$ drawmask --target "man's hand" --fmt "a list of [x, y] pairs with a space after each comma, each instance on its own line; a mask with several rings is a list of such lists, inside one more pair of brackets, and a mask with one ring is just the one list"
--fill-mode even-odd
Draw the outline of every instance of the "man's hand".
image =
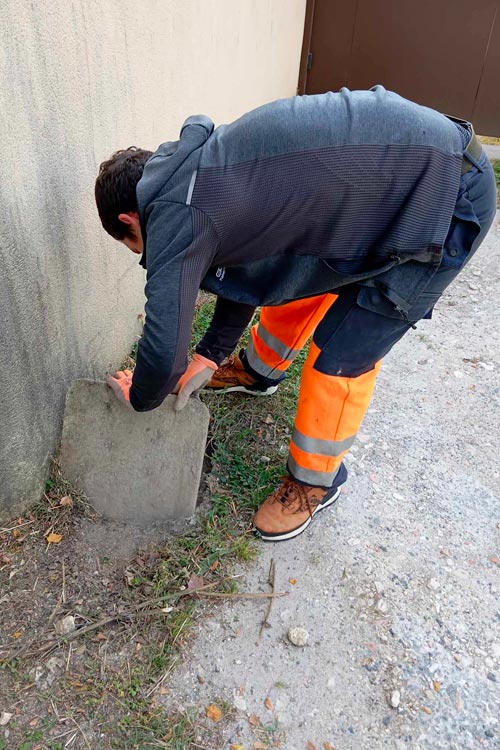
[[133, 371], [128, 369], [126, 370], [116, 372], [113, 376], [109, 376], [106, 380], [107, 384], [111, 387], [118, 399], [129, 409], [133, 409], [130, 403], [130, 396], [129, 394], [132, 383]]
[[218, 366], [212, 361], [198, 354], [194, 354], [193, 358], [184, 374], [180, 379], [174, 391], [178, 394], [174, 407], [176, 411], [180, 410], [185, 407], [191, 395], [204, 387], [211, 379]]

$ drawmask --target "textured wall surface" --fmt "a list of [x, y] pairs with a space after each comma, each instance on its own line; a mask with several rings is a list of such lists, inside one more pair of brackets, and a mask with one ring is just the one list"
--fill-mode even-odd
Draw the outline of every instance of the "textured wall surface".
[[50, 3], [33, 3], [28, 0], [3, 0], [0, 34], [0, 310], [2, 385], [0, 392], [0, 516], [6, 518], [38, 497], [60, 435], [64, 396], [73, 378], [99, 377], [119, 365], [138, 331], [137, 314], [142, 311], [144, 276], [131, 254], [101, 231], [93, 203], [93, 186], [98, 164], [117, 148], [138, 145], [154, 150], [162, 141], [176, 139], [183, 120], [191, 114], [206, 113], [218, 124], [230, 121], [249, 109], [272, 99], [295, 94], [306, 0], [100, 0], [54, 0]]

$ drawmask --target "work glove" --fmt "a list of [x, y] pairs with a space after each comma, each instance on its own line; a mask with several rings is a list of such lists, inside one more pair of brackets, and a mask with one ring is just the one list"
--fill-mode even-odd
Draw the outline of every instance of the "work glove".
[[127, 370], [115, 372], [114, 375], [107, 377], [106, 381], [113, 391], [118, 399], [129, 409], [134, 409], [130, 403], [130, 390], [132, 383], [133, 371], [129, 369], [125, 369]]
[[199, 354], [195, 353], [185, 372], [180, 379], [174, 391], [178, 395], [174, 407], [176, 411], [180, 410], [184, 408], [192, 394], [202, 389], [211, 379], [218, 366], [212, 361]]

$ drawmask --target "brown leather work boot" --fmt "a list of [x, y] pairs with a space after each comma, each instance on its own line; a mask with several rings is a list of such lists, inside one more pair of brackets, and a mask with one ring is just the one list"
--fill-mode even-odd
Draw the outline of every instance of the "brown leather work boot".
[[280, 487], [267, 498], [254, 517], [254, 525], [257, 532], [265, 541], [280, 541], [290, 539], [302, 533], [309, 525], [316, 514], [320, 511], [334, 503], [340, 493], [340, 486], [329, 489], [302, 485], [291, 478], [287, 478]]
[[218, 368], [210, 381], [205, 387], [207, 390], [218, 391], [226, 393], [235, 392], [242, 392], [258, 396], [271, 395], [276, 392], [278, 386], [260, 382], [252, 375], [246, 371], [240, 356], [234, 355]]

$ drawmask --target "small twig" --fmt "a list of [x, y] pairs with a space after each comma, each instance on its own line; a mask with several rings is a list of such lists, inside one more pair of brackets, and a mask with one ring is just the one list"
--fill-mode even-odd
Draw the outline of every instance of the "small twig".
[[275, 567], [274, 558], [272, 558], [270, 562], [270, 566], [268, 576], [268, 582], [271, 587], [273, 598], [270, 598], [263, 621], [262, 620], [261, 626], [259, 632], [259, 639], [260, 639], [264, 630], [268, 626], [268, 622], [274, 600], [275, 588]]
[[107, 655], [108, 648], [107, 647], [108, 644], [106, 642], [104, 649], [103, 648], [104, 653], [103, 660], [101, 664], [100, 669], [101, 678], [104, 678], [106, 669]]
[[11, 527], [7, 528], [0, 528], [0, 533], [7, 533], [11, 531], [15, 530], [24, 526], [29, 525], [34, 523], [35, 522], [31, 520], [20, 524], [17, 524]]
[[[56, 524], [60, 522], [68, 515], [69, 511], [68, 509], [64, 509], [58, 516], [52, 524], [46, 529], [44, 533], [44, 537], [47, 537], [52, 531], [56, 525]], [[53, 506], [56, 507], [58, 506]]]
[[70, 746], [74, 741], [76, 737], [78, 734], [78, 729], [76, 732], [74, 729], [70, 729], [68, 733], [73, 732], [73, 734], [64, 745], [65, 748], [70, 747]]
[[58, 600], [55, 605], [51, 613], [47, 622], [48, 625], [51, 626], [55, 617], [58, 612], [59, 611], [61, 602]]
[[69, 646], [68, 654], [65, 671], [68, 672], [69, 668], [70, 661], [72, 653], [72, 643], [70, 643]]
[[46, 500], [51, 510], [55, 509], [57, 506], [52, 504], [51, 500], [50, 499], [46, 493], [43, 493], [44, 497]]
[[50, 698], [51, 705], [54, 713], [58, 720], [60, 719], [60, 717], [56, 706], [52, 698]]
[[146, 694], [146, 698], [148, 698], [159, 689], [169, 675], [172, 671], [177, 665], [179, 663], [177, 659], [174, 659], [169, 667], [160, 679], [155, 684]]
[[[24, 653], [25, 658], [37, 656], [43, 654], [47, 655], [63, 644], [101, 628], [117, 620], [163, 615], [162, 609], [144, 610], [140, 608], [150, 603], [162, 603], [165, 599], [180, 598], [186, 596], [203, 596], [217, 598], [244, 599], [267, 598], [275, 598], [287, 596], [289, 592], [269, 593], [235, 593], [213, 592], [207, 590], [218, 582], [214, 582], [195, 589], [188, 589], [170, 594], [166, 594], [152, 600], [145, 600], [133, 610], [128, 612], [117, 613], [80, 628], [63, 636], [54, 642], [48, 643], [33, 651]], [[57, 609], [57, 605], [51, 616], [52, 620]]]
[[56, 741], [54, 740], [59, 739], [75, 731], [72, 727], [71, 729], [67, 730], [62, 733], [59, 734], [52, 737], [51, 736], [51, 741]]
[[87, 745], [88, 750], [92, 750], [92, 749], [89, 743], [83, 730], [76, 720], [75, 721], [74, 717], [70, 717], [77, 727], [82, 735], [86, 745]]
[[65, 603], [66, 601], [66, 589], [65, 570], [65, 563], [63, 559], [62, 561], [62, 602]]
[[212, 592], [206, 592], [202, 595], [208, 597], [233, 598], [252, 599], [257, 598], [261, 598], [272, 599], [284, 597], [289, 595], [289, 592], [263, 593], [259, 592], [255, 593], [234, 593]]

